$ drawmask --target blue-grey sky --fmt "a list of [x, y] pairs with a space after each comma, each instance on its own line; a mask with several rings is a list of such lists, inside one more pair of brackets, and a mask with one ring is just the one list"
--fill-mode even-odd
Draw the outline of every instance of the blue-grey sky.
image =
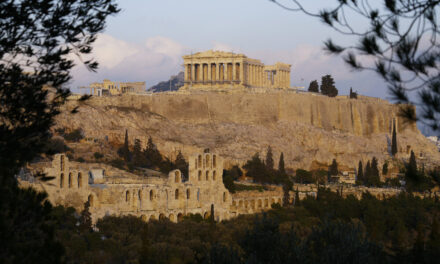
[[[332, 75], [341, 94], [346, 94], [351, 87], [362, 94], [386, 98], [387, 94], [385, 84], [372, 72], [351, 72], [340, 57], [327, 56], [322, 50], [322, 42], [329, 38], [346, 44], [354, 40], [342, 36], [323, 24], [317, 19], [303, 14], [286, 11], [268, 0], [122, 0], [118, 2], [122, 10], [117, 16], [109, 18], [107, 27], [97, 40], [94, 51], [94, 56], [100, 63], [99, 73], [88, 73], [83, 66], [77, 66], [73, 72], [74, 79], [71, 85], [74, 89], [105, 78], [117, 81], [146, 81], [148, 87], [166, 79], [182, 70], [182, 55], [212, 49], [239, 52], [268, 64], [280, 61], [292, 64], [291, 78], [293, 86], [308, 86], [311, 81], [327, 74]], [[317, 10], [334, 1], [322, 0], [307, 0], [309, 9]], [[353, 20], [359, 25], [362, 21]]]

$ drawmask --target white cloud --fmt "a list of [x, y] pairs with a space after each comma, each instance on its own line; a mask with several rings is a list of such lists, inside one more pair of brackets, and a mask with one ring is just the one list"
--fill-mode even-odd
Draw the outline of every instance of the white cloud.
[[147, 88], [162, 80], [168, 79], [170, 75], [176, 74], [181, 70], [182, 56], [186, 53], [184, 46], [166, 37], [158, 36], [146, 39], [143, 44], [133, 43], [117, 39], [109, 35], [100, 34], [94, 45], [93, 56], [99, 63], [99, 68], [97, 73], [89, 72], [82, 64], [77, 62], [77, 66], [72, 70], [73, 80], [71, 87], [86, 86], [91, 82], [102, 81], [104, 78], [116, 81], [147, 81]]
[[94, 45], [94, 53], [97, 59], [101, 65], [108, 68], [112, 68], [119, 64], [125, 58], [139, 52], [141, 48], [136, 45], [117, 39], [109, 35], [101, 34], [97, 39]]
[[240, 50], [229, 45], [224, 43], [216, 42], [214, 41], [212, 44], [212, 49], [216, 51], [232, 52], [236, 52], [236, 53], [240, 52]]

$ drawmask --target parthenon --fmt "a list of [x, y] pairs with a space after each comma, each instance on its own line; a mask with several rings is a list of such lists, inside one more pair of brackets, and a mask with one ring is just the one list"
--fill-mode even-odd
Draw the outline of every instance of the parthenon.
[[291, 65], [279, 62], [273, 65], [264, 65], [260, 60], [249, 58], [243, 54], [236, 54], [231, 52], [227, 52], [208, 50], [210, 51], [201, 52], [189, 55], [183, 56], [185, 73], [184, 78], [185, 85], [180, 89], [185, 90], [239, 89], [254, 88], [285, 89], [290, 88], [290, 73]]

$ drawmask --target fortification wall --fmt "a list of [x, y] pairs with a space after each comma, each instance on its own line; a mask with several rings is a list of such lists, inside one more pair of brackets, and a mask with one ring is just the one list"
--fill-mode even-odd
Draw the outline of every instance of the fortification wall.
[[279, 122], [293, 122], [322, 128], [328, 131], [338, 130], [357, 135], [367, 135], [390, 132], [392, 119], [396, 117], [399, 131], [406, 129], [417, 130], [414, 126], [404, 126], [397, 114], [397, 108], [393, 105], [384, 100], [375, 98], [349, 99], [342, 97], [332, 98], [316, 94], [307, 93], [285, 92], [254, 93], [218, 93], [214, 92], [185, 94], [181, 93], [165, 93], [142, 96], [94, 97], [89, 103], [94, 106], [114, 107], [131, 108], [146, 112], [154, 113], [171, 120], [178, 122], [197, 124], [222, 123], [234, 123], [260, 125], [270, 125]]
[[[384, 100], [374, 98], [350, 99], [343, 97], [331, 98], [313, 93], [279, 92], [274, 91], [267, 93], [226, 93], [214, 92], [183, 94], [185, 93], [163, 93], [151, 95], [103, 97], [91, 99], [85, 103], [81, 103], [78, 114], [72, 115], [66, 110], [57, 118], [57, 126], [83, 129], [87, 137], [105, 139], [123, 143], [126, 128], [129, 133], [130, 140], [139, 139], [145, 144], [150, 135], [163, 153], [173, 158], [179, 150], [186, 156], [208, 147], [225, 157], [225, 167], [235, 164], [243, 164], [256, 152], [265, 153], [267, 146], [271, 145], [276, 159], [283, 151], [287, 167], [310, 169], [317, 164], [330, 164], [334, 157], [342, 165], [355, 169], [360, 159], [364, 161], [369, 160], [374, 156], [379, 159], [379, 165], [390, 157], [389, 153], [391, 138], [392, 119], [397, 120], [399, 156], [409, 155], [409, 150], [414, 150], [417, 155], [422, 154], [427, 160], [440, 161], [440, 156], [436, 147], [423, 136], [414, 125], [406, 125], [398, 116], [398, 108]], [[71, 100], [66, 106], [69, 111], [79, 103]]]

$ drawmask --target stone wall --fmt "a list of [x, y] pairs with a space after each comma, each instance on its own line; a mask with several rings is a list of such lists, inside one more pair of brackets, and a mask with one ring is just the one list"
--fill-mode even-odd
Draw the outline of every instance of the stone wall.
[[[258, 197], [252, 196], [242, 197], [230, 194], [223, 184], [223, 159], [215, 153], [204, 153], [191, 156], [189, 164], [189, 176], [186, 182], [180, 170], [172, 170], [168, 175], [152, 176], [143, 177], [119, 170], [105, 165], [70, 162], [64, 154], [56, 154], [51, 164], [34, 164], [30, 167], [35, 172], [39, 170], [55, 178], [47, 182], [43, 182], [20, 180], [21, 186], [31, 186], [41, 191], [46, 191], [50, 202], [55, 205], [72, 206], [78, 211], [82, 210], [86, 201], [90, 202], [90, 210], [94, 221], [106, 215], [134, 215], [146, 220], [168, 218], [174, 222], [181, 220], [183, 216], [190, 214], [199, 214], [206, 218], [210, 217], [212, 205], [214, 210], [214, 220], [219, 221], [233, 217], [239, 214], [257, 212], [271, 208], [267, 201], [278, 194], [271, 192], [259, 193]], [[246, 199], [246, 210], [237, 211], [233, 204]], [[251, 204], [247, 209], [247, 199]]]
[[[161, 151], [172, 158], [179, 149], [186, 156], [208, 147], [222, 155], [225, 159], [227, 168], [231, 164], [242, 164], [256, 152], [264, 152], [270, 144], [276, 157], [283, 151], [287, 167], [310, 169], [313, 164], [330, 164], [335, 157], [340, 164], [354, 169], [360, 160], [369, 160], [374, 156], [379, 159], [379, 166], [386, 159], [390, 159], [391, 125], [393, 119], [397, 121], [399, 155], [403, 157], [413, 149], [418, 156], [421, 152], [427, 160], [439, 161], [440, 157], [435, 145], [427, 140], [414, 125], [407, 125], [397, 116], [398, 108], [384, 100], [373, 98], [349, 99], [345, 97], [331, 98], [311, 93], [286, 92], [250, 93], [221, 93], [217, 92], [184, 94], [180, 93], [164, 93], [148, 96], [126, 96], [102, 98], [93, 98], [80, 106], [78, 114], [72, 115], [67, 110], [57, 118], [57, 126], [84, 129], [86, 136], [123, 143], [126, 128], [132, 141], [138, 137], [144, 144], [151, 135]], [[66, 109], [71, 109], [76, 106], [77, 102], [69, 102]]]

